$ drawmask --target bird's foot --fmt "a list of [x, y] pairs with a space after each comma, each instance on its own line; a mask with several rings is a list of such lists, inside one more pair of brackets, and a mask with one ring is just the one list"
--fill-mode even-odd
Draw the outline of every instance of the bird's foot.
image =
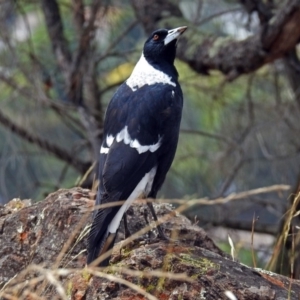
[[129, 238], [131, 236], [131, 232], [128, 230], [127, 225], [124, 229], [124, 233], [125, 239]]
[[148, 243], [153, 243], [161, 241], [166, 241], [168, 243], [174, 243], [178, 241], [167, 236], [164, 232], [161, 225], [157, 225], [156, 227], [157, 231], [157, 235], [153, 238], [149, 238]]
[[161, 226], [159, 225], [156, 226], [158, 233], [158, 237], [163, 240], [169, 241], [170, 239], [170, 238], [166, 236]]
[[129, 238], [131, 235], [131, 234], [128, 228], [127, 213], [125, 212], [123, 217], [124, 225], [124, 233], [125, 239]]

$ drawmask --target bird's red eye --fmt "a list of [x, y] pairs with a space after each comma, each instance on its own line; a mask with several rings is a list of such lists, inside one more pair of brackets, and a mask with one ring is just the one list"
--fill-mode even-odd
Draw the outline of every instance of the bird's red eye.
[[155, 41], [159, 39], [159, 35], [155, 34], [153, 37], [154, 42]]

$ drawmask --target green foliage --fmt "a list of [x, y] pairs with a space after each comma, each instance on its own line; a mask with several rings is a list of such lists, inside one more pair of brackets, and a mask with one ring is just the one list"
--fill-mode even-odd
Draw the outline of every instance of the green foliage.
[[[249, 248], [242, 244], [240, 244], [235, 246], [235, 260], [236, 260], [248, 266], [253, 267], [254, 267], [252, 252], [251, 248]], [[230, 255], [231, 255], [231, 251], [230, 246], [228, 243], [224, 242], [218, 242], [217, 244], [219, 248]], [[256, 253], [258, 251], [254, 250], [255, 261], [256, 263], [256, 267], [260, 268], [264, 268], [264, 262], [261, 261], [258, 257]]]

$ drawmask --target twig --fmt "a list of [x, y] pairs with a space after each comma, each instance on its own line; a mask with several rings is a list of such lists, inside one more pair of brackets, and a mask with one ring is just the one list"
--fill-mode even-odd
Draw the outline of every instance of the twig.
[[221, 187], [219, 193], [218, 191], [217, 197], [221, 197], [226, 191], [234, 179], [237, 175], [239, 170], [240, 170], [243, 165], [245, 161], [244, 159], [244, 155], [243, 155], [239, 157], [238, 160], [232, 168], [230, 172], [227, 176]]
[[232, 260], [235, 261], [235, 249], [234, 244], [229, 234], [228, 235], [228, 240], [231, 250], [231, 252]]
[[290, 209], [287, 212], [287, 213], [283, 228], [281, 233], [274, 248], [274, 251], [272, 256], [270, 260], [267, 265], [267, 268], [272, 270], [273, 269], [280, 258], [278, 257], [278, 253], [280, 253], [280, 249], [285, 245], [289, 234], [292, 222], [292, 220], [294, 216], [297, 211], [297, 208], [300, 202], [300, 192], [298, 192], [298, 194], [294, 196], [294, 199]]
[[219, 140], [228, 144], [232, 146], [232, 145], [236, 146], [236, 142], [233, 140], [223, 136], [223, 135], [215, 133], [210, 133], [202, 130], [186, 129], [181, 129], [180, 132], [183, 133], [188, 134], [192, 134], [196, 135], [203, 136], [214, 139]]
[[120, 278], [116, 276], [99, 271], [96, 270], [92, 268], [88, 268], [87, 270], [93, 275], [98, 277], [105, 278], [111, 281], [119, 283], [127, 286], [133, 290], [146, 297], [147, 299], [152, 300], [158, 300], [156, 297], [150, 294], [143, 289], [136, 285], [122, 278]]
[[252, 222], [251, 237], [251, 247], [252, 259], [254, 268], [256, 268], [256, 262], [254, 250], [254, 235], [255, 223], [257, 219], [255, 215], [255, 211], [253, 217]]
[[127, 36], [128, 32], [131, 30], [139, 23], [138, 20], [135, 20], [127, 26], [121, 34], [113, 41], [112, 42], [108, 47], [104, 54], [103, 54], [97, 58], [95, 63], [97, 64], [98, 63], [105, 58], [110, 55], [111, 55], [111, 52], [115, 47], [123, 38]]
[[198, 25], [199, 26], [204, 24], [208, 22], [217, 17], [220, 17], [221, 16], [229, 13], [242, 11], [241, 7], [237, 7], [235, 8], [234, 8], [222, 11], [219, 12], [205, 18], [196, 23], [196, 25]]
[[40, 147], [42, 149], [48, 151], [59, 159], [67, 162], [71, 165], [77, 170], [81, 173], [85, 172], [89, 166], [89, 163], [84, 162], [79, 159], [75, 157], [70, 153], [62, 148], [42, 138], [31, 133], [24, 127], [17, 124], [5, 115], [0, 111], [0, 123], [13, 132], [25, 140]]

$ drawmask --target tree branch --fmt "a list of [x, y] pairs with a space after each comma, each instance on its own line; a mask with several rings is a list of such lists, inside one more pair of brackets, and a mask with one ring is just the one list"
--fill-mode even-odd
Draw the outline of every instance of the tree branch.
[[[89, 21], [86, 26], [82, 28], [82, 33], [79, 39], [77, 50], [74, 55], [70, 71], [69, 78], [68, 90], [67, 92], [69, 101], [73, 102], [73, 103], [78, 105], [82, 105], [82, 78], [84, 74], [85, 70], [83, 63], [84, 63], [86, 58], [90, 51], [91, 42], [94, 38], [94, 33], [96, 28], [95, 25], [95, 20], [102, 3], [101, 1], [95, 0], [91, 6], [91, 15]], [[104, 8], [103, 16], [106, 10]]]
[[[101, 136], [101, 130], [103, 126], [102, 121], [102, 108], [99, 99], [99, 90], [96, 78], [96, 71], [93, 56], [91, 43], [94, 38], [95, 28], [95, 21], [98, 16], [99, 8], [104, 5], [101, 1], [95, 0], [91, 4], [90, 9], [91, 13], [89, 18], [85, 23], [84, 16], [84, 4], [82, 0], [72, 0], [74, 19], [76, 24], [79, 37], [77, 48], [72, 58], [67, 47], [67, 42], [63, 35], [63, 27], [58, 5], [56, 0], [43, 0], [43, 9], [45, 16], [49, 34], [58, 63], [64, 71], [65, 81], [65, 93], [69, 102], [73, 103], [78, 108], [78, 112], [81, 118], [81, 123], [89, 134], [88, 136], [93, 152], [93, 161], [98, 159]], [[107, 9], [104, 9], [102, 13], [104, 15]]]
[[[265, 64], [269, 63], [283, 56], [289, 51], [294, 48], [300, 39], [300, 28], [299, 24], [300, 14], [300, 0], [287, 0], [278, 8], [273, 18], [266, 22], [263, 29], [258, 33], [242, 41], [236, 41], [228, 38], [202, 36], [197, 29], [192, 26], [181, 38], [177, 52], [179, 58], [189, 64], [192, 69], [199, 73], [208, 74], [210, 70], [218, 70], [225, 74], [228, 80], [232, 80], [243, 74], [251, 73]], [[160, 5], [161, 1], [155, 0], [150, 3], [145, 1], [132, 0], [133, 5], [137, 17], [141, 22], [147, 33], [159, 27], [173, 27], [177, 25], [189, 25], [187, 20], [183, 20], [183, 15], [176, 4], [171, 0], [165, 1], [158, 10], [149, 7]], [[198, 41], [194, 47], [192, 42], [198, 39]], [[173, 17], [166, 18], [165, 15]], [[146, 13], [150, 14], [146, 18]]]
[[71, 54], [69, 51], [67, 42], [64, 36], [63, 30], [63, 26], [61, 17], [58, 5], [56, 0], [42, 0], [42, 9], [44, 14], [49, 36], [50, 40], [52, 44], [53, 51], [56, 57], [58, 64], [64, 75], [66, 81], [67, 83], [71, 59]]
[[8, 129], [23, 139], [29, 142], [38, 146], [42, 149], [48, 151], [59, 159], [64, 161], [68, 163], [72, 166], [82, 174], [90, 167], [90, 163], [84, 162], [78, 159], [74, 156], [65, 150], [61, 148], [56, 145], [50, 143], [46, 140], [31, 133], [23, 127], [19, 125], [14, 122], [0, 111], [0, 123]]
[[72, 6], [74, 23], [79, 34], [79, 36], [82, 32], [84, 21], [84, 5], [83, 0], [72, 0]]

